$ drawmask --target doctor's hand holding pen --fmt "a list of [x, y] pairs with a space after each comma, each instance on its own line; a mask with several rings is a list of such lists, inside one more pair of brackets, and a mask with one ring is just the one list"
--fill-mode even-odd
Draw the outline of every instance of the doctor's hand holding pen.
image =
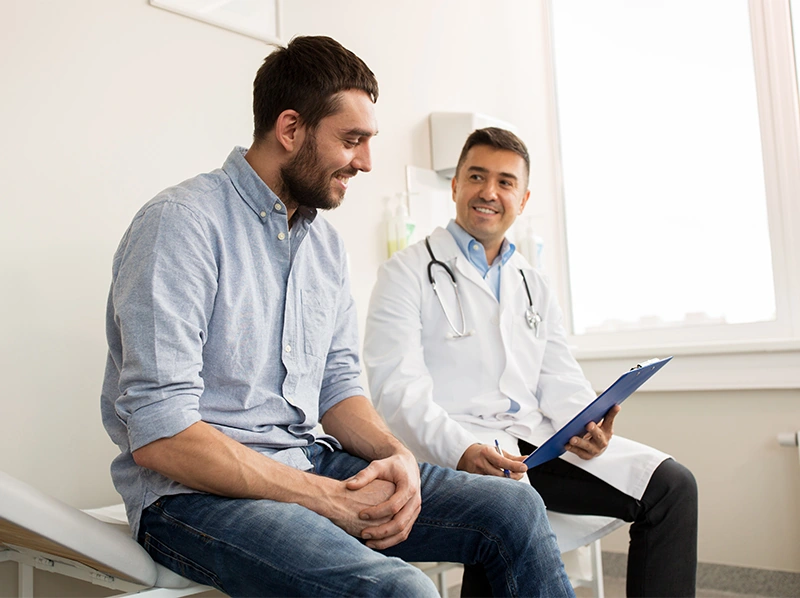
[[498, 447], [491, 445], [476, 443], [466, 449], [458, 462], [457, 469], [473, 473], [485, 475], [503, 476], [518, 480], [523, 478], [528, 467], [522, 463], [525, 457], [513, 455], [503, 452], [498, 452]]
[[606, 414], [599, 424], [591, 423], [586, 426], [587, 433], [582, 437], [576, 436], [571, 438], [565, 449], [583, 459], [588, 460], [598, 456], [604, 452], [613, 434], [613, 423], [615, 418], [621, 409], [620, 405], [614, 405]]

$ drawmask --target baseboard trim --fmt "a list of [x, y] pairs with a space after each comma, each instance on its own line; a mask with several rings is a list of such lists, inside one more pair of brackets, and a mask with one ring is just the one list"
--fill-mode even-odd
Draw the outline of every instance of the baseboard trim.
[[[706, 563], [698, 563], [697, 582], [697, 588], [716, 590], [754, 595], [762, 597], [793, 598], [800, 596], [800, 573], [783, 571], [779, 571]], [[609, 552], [603, 551], [602, 555], [604, 575], [611, 577], [625, 578], [627, 565], [627, 555], [623, 553]]]

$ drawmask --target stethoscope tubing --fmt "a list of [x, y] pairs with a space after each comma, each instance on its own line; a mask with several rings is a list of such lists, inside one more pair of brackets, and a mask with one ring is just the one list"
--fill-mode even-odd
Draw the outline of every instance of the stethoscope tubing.
[[[451, 268], [446, 264], [435, 257], [429, 241], [429, 237], [425, 237], [425, 245], [431, 259], [427, 265], [427, 273], [429, 281], [440, 305], [447, 322], [455, 338], [461, 338], [472, 335], [466, 329], [466, 319], [456, 278]], [[432, 270], [434, 266], [439, 266], [445, 270], [451, 280], [455, 294], [461, 321], [460, 330], [456, 328], [450, 316], [438, 291]], [[524, 272], [520, 267], [519, 271], [523, 279], [528, 302], [525, 315], [527, 324], [534, 331], [535, 337], [539, 338], [539, 329], [542, 319], [533, 304], [531, 292]]]
[[[456, 338], [460, 338], [467, 336], [465, 315], [458, 288], [458, 284], [454, 274], [448, 265], [436, 259], [429, 242], [429, 237], [425, 237], [425, 244], [431, 258], [427, 266], [427, 272], [429, 281], [446, 318], [448, 324]], [[457, 330], [444, 306], [444, 302], [439, 294], [435, 280], [433, 276], [432, 269], [435, 265], [441, 266], [449, 276], [453, 285], [460, 315], [461, 321], [461, 330]]]

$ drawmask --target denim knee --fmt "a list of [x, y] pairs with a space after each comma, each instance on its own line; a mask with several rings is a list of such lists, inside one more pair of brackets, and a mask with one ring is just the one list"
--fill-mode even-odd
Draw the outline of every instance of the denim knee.
[[[413, 596], [438, 598], [439, 594], [435, 584], [422, 570], [412, 565], [403, 563], [384, 570], [379, 573], [358, 575], [359, 579], [365, 582], [357, 591], [357, 595], [372, 596]], [[387, 559], [392, 562], [396, 559]]]
[[[532, 538], [538, 538], [552, 534], [547, 518], [545, 505], [540, 495], [530, 484], [497, 477], [483, 476], [487, 486], [486, 491], [486, 499], [491, 508], [487, 509], [487, 525], [494, 527], [496, 532], [505, 537], [511, 537], [518, 536], [527, 542]], [[522, 531], [527, 527], [527, 531]]]

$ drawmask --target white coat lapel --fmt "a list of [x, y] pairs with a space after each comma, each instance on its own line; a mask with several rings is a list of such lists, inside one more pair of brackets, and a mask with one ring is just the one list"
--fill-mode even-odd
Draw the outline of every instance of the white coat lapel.
[[478, 287], [495, 299], [494, 294], [477, 270], [462, 253], [452, 236], [447, 230], [440, 227], [435, 230], [431, 236], [431, 245], [437, 259], [445, 263], [454, 271], [457, 281], [461, 284], [465, 279]]
[[[524, 303], [525, 308], [527, 308], [528, 302], [527, 295], [525, 291], [523, 278], [519, 271], [521, 267], [524, 271], [526, 266], [513, 257], [502, 267], [500, 289], [501, 318], [508, 309], [517, 310]], [[526, 275], [530, 279], [531, 275], [526, 271]]]

